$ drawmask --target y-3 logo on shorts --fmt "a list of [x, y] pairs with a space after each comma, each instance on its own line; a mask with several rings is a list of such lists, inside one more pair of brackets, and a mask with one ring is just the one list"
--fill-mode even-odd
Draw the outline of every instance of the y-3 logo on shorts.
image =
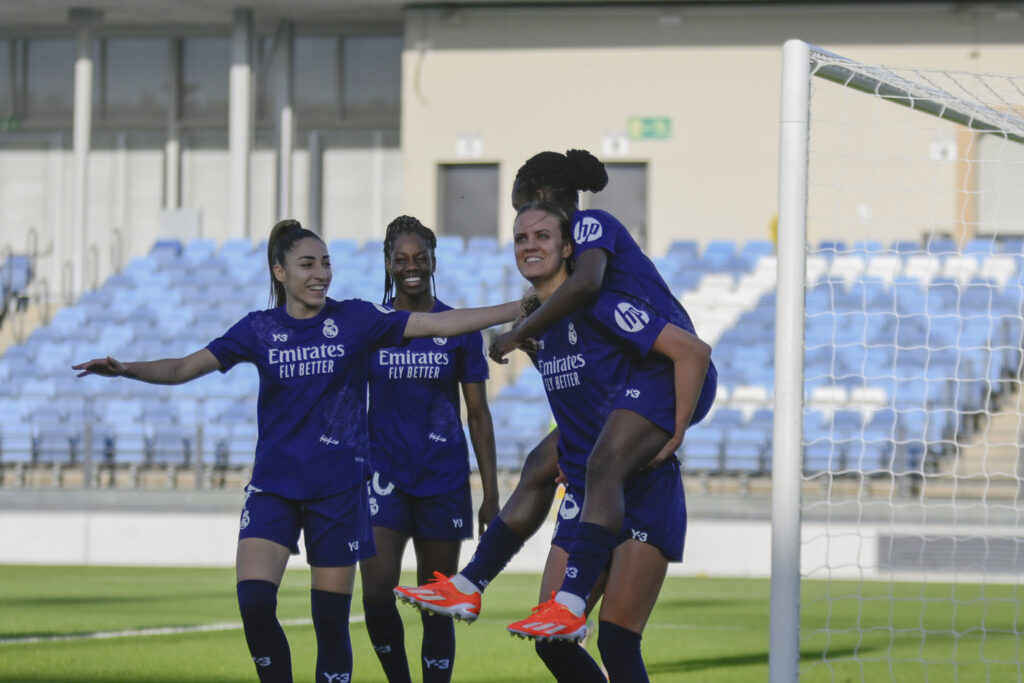
[[637, 389], [626, 389], [626, 396], [630, 398], [635, 398], [633, 399], [639, 398], [641, 392]]
[[348, 542], [348, 547], [350, 551], [357, 551], [359, 548], [359, 541], [350, 541], [352, 542]]
[[464, 525], [464, 520], [461, 518], [452, 518], [453, 527], [456, 528], [462, 528]]
[[648, 533], [634, 529], [630, 529], [631, 535], [633, 540], [638, 540], [638, 541], [646, 543], [648, 539]]
[[567, 567], [565, 571], [565, 576], [569, 578], [573, 579], [577, 578], [578, 574], [578, 569], [575, 567]]
[[328, 683], [350, 683], [351, 678], [349, 673], [332, 673], [324, 672], [323, 675]]

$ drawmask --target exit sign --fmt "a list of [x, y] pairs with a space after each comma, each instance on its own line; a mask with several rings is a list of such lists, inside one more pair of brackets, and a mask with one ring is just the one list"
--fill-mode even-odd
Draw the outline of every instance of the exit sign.
[[629, 139], [638, 140], [667, 139], [671, 137], [671, 119], [668, 117], [630, 117], [628, 121]]

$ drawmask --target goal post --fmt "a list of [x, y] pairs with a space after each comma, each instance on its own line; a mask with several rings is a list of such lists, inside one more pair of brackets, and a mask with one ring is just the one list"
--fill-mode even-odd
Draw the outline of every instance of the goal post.
[[772, 488], [772, 565], [769, 670], [772, 683], [795, 681], [804, 673], [815, 680], [1021, 680], [1024, 603], [1024, 489], [1020, 454], [1024, 279], [1024, 76], [972, 73], [863, 64], [794, 39], [784, 44], [781, 97]]

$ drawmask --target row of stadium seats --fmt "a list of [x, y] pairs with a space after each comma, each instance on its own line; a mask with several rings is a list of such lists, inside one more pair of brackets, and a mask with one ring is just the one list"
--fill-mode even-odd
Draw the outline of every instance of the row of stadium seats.
[[[74, 362], [107, 354], [128, 359], [188, 354], [220, 334], [248, 310], [265, 307], [269, 290], [264, 245], [231, 239], [219, 247], [211, 239], [186, 242], [160, 242], [73, 306], [60, 310], [51, 321], [0, 357], [0, 463], [80, 462], [87, 440], [92, 454], [111, 464], [189, 465], [201, 452], [203, 460], [234, 467], [251, 463], [257, 376], [248, 365], [171, 389], [130, 381], [76, 380], [68, 368]], [[929, 256], [919, 244], [892, 255], [867, 254], [865, 269], [881, 257], [894, 258], [903, 266], [894, 277], [851, 281], [828, 269], [808, 287], [806, 347], [807, 461], [812, 468], [872, 470], [888, 459], [919, 467], [969, 434], [970, 416], [999, 400], [1020, 373], [1022, 291], [1016, 258], [1000, 278], [964, 284], [944, 276], [915, 279], [905, 269], [911, 258]], [[762, 414], [772, 406], [776, 262], [769, 241], [713, 242], [701, 253], [694, 243], [678, 241], [657, 261], [690, 312], [702, 337], [712, 343], [721, 381], [716, 413], [689, 434], [679, 454], [689, 472], [767, 472], [772, 433]], [[492, 239], [439, 238], [437, 282], [441, 298], [456, 307], [492, 303], [516, 296], [522, 287], [508, 247]], [[501, 467], [517, 469], [526, 453], [549, 430], [551, 420], [539, 381], [530, 369], [500, 390], [493, 412]], [[382, 253], [379, 243], [336, 239], [329, 244], [335, 271], [331, 297], [379, 300], [382, 294]], [[866, 431], [848, 439], [816, 438], [816, 420], [849, 428], [848, 415], [860, 415]], [[742, 429], [720, 427], [732, 410], [745, 418]], [[696, 259], [721, 266], [722, 272], [680, 266]], [[835, 247], [831, 264], [854, 255]]]

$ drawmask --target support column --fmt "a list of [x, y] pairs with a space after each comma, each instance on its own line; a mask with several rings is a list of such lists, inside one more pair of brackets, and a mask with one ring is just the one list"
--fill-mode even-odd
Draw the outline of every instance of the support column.
[[249, 223], [250, 155], [253, 125], [252, 98], [252, 13], [250, 9], [239, 8], [235, 10], [232, 46], [232, 61], [229, 77], [229, 112], [230, 190], [229, 219], [231, 237], [250, 237]]
[[169, 45], [169, 60], [168, 77], [170, 85], [170, 102], [168, 110], [167, 135], [165, 146], [164, 171], [164, 210], [174, 210], [180, 208], [181, 202], [181, 150], [178, 124], [179, 120], [181, 93], [181, 55], [182, 43], [180, 39], [172, 39]]
[[280, 33], [283, 78], [279, 82], [279, 93], [278, 97], [279, 107], [277, 120], [279, 137], [278, 164], [278, 177], [277, 216], [278, 220], [293, 217], [292, 197], [295, 120], [293, 107], [294, 95], [294, 48], [295, 26], [292, 20], [281, 20]]
[[93, 9], [71, 9], [68, 14], [69, 21], [77, 27], [77, 52], [74, 75], [73, 136], [74, 183], [73, 188], [71, 256], [69, 260], [71, 267], [71, 293], [75, 299], [84, 292], [86, 257], [88, 243], [87, 208], [88, 184], [88, 164], [91, 145], [91, 124], [93, 77], [93, 63], [90, 48], [90, 31], [92, 24], [100, 19], [101, 14]]
[[321, 136], [318, 131], [310, 131], [308, 135], [309, 179], [309, 208], [307, 228], [323, 237], [322, 218], [323, 194], [322, 190], [323, 166], [323, 152]]

